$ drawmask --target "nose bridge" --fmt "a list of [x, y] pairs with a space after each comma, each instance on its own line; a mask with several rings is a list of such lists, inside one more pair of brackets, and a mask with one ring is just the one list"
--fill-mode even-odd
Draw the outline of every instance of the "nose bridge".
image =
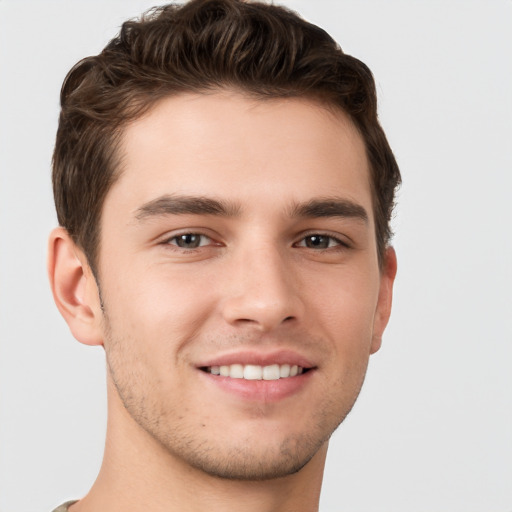
[[252, 324], [262, 330], [268, 330], [276, 327], [284, 322], [299, 318], [302, 311], [302, 305], [297, 288], [298, 284], [294, 278], [293, 269], [278, 246], [269, 242], [265, 244], [251, 247], [239, 251], [233, 258], [228, 295], [225, 299], [224, 308], [224, 316], [229, 323], [246, 324]]

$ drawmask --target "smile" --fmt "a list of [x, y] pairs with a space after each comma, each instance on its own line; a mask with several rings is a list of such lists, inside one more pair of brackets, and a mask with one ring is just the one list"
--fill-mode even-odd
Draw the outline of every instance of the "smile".
[[257, 380], [276, 380], [294, 377], [303, 373], [309, 369], [297, 365], [283, 364], [274, 364], [265, 366], [246, 364], [248, 365], [238, 364], [230, 364], [232, 365], [211, 366], [200, 368], [204, 371], [211, 374], [234, 379]]

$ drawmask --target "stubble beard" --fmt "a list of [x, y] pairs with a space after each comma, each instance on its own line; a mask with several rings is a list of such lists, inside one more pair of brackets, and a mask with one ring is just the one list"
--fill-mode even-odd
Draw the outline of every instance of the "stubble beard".
[[[191, 428], [186, 417], [186, 411], [171, 410], [160, 397], [159, 390], [149, 384], [146, 372], [140, 360], [125, 347], [135, 346], [136, 340], [124, 338], [115, 338], [112, 327], [104, 310], [105, 330], [108, 334], [105, 345], [108, 369], [116, 391], [124, 407], [136, 424], [173, 458], [210, 476], [223, 479], [243, 481], [262, 481], [286, 477], [300, 471], [325, 444], [350, 411], [358, 395], [364, 379], [365, 369], [362, 373], [360, 384], [353, 394], [341, 404], [334, 393], [328, 400], [324, 397], [324, 402], [311, 421], [307, 431], [292, 434], [277, 442], [271, 440], [263, 446], [252, 438], [242, 437], [230, 440], [229, 446], [219, 444], [217, 440], [208, 434], [208, 427], [203, 424], [201, 429]], [[339, 386], [345, 385], [340, 378]], [[304, 404], [307, 415], [308, 404]], [[142, 388], [144, 381], [148, 387]]]

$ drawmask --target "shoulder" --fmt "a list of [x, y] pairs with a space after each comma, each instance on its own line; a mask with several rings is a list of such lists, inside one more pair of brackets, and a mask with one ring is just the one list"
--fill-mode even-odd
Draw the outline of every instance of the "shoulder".
[[73, 504], [76, 503], [77, 500], [74, 500], [64, 503], [52, 511], [55, 512], [68, 512], [68, 507]]

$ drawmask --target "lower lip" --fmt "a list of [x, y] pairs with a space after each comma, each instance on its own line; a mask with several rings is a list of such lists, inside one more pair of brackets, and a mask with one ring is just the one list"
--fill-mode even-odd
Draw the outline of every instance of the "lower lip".
[[239, 379], [214, 375], [210, 373], [198, 370], [208, 382], [221, 388], [222, 390], [237, 396], [244, 400], [258, 402], [275, 402], [293, 395], [301, 391], [314, 374], [314, 370], [311, 369], [305, 373], [296, 376], [274, 380], [253, 380]]

